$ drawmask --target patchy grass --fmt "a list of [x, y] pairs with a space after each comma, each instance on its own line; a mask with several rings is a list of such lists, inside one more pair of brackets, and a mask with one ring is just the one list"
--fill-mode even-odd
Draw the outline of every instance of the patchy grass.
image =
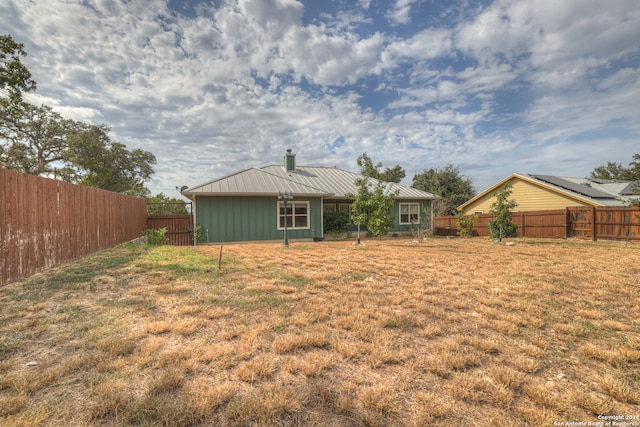
[[289, 249], [274, 243], [225, 245], [221, 272], [217, 269], [219, 245], [188, 248], [124, 245], [0, 289], [0, 425], [238, 425], [414, 426], [433, 425], [552, 425], [556, 422], [598, 422], [598, 415], [640, 415], [640, 282], [637, 266], [640, 262], [640, 247], [613, 243], [514, 240], [514, 246], [493, 246], [485, 239], [432, 239], [420, 244], [405, 239], [367, 241], [359, 247], [350, 242], [293, 243]]

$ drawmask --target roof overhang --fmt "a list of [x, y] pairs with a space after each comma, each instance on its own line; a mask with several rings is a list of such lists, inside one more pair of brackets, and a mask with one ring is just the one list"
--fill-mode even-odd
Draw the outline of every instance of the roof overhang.
[[[217, 192], [213, 193], [209, 192], [190, 192], [186, 191], [181, 193], [184, 196], [189, 198], [202, 196], [207, 197], [277, 197], [279, 193], [266, 193], [244, 192], [241, 193], [237, 192], [231, 192], [227, 193]], [[328, 193], [293, 193], [293, 197], [321, 198], [330, 197], [334, 195]]]

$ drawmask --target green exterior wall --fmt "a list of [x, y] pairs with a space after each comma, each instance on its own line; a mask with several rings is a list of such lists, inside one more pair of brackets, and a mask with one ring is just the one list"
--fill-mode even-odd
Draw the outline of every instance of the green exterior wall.
[[[400, 203], [420, 203], [420, 210], [421, 226], [431, 226], [431, 200], [396, 200], [394, 206], [394, 214], [395, 218], [394, 225], [392, 232], [406, 232], [410, 230], [411, 226], [409, 225], [399, 225], [400, 217], [400, 209], [399, 207]], [[429, 221], [426, 225], [425, 221]]]
[[[426, 220], [431, 222], [431, 208], [432, 200], [395, 200], [393, 213], [394, 217], [394, 223], [390, 232], [406, 232], [410, 230], [410, 225], [400, 225], [399, 222], [400, 218], [399, 207], [399, 203], [419, 203], [420, 205], [421, 224], [424, 225], [425, 218], [422, 217], [427, 216]], [[352, 203], [343, 199], [326, 199], [323, 203], [335, 205], [337, 210], [339, 204], [348, 204]], [[357, 225], [352, 224], [348, 227], [351, 232], [357, 231]], [[366, 232], [366, 227], [362, 226], [360, 230]], [[429, 227], [432, 224], [428, 223]]]
[[[277, 229], [277, 197], [233, 197], [225, 196], [221, 197], [201, 196], [196, 198], [195, 207], [197, 224], [203, 227], [203, 236], [206, 242], [224, 242], [262, 240], [274, 240], [283, 239], [284, 231]], [[294, 201], [309, 201], [310, 229], [288, 230], [288, 238], [293, 239], [309, 239], [323, 236], [322, 227], [322, 206], [320, 198], [295, 198]]]

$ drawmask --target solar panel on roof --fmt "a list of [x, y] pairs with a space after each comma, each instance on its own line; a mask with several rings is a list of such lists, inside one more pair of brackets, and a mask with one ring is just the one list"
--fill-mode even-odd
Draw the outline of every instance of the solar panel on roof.
[[633, 191], [640, 189], [640, 182], [630, 182], [620, 193], [620, 194], [625, 196], [637, 194]]
[[553, 185], [573, 192], [579, 194], [589, 197], [598, 199], [602, 199], [604, 198], [609, 199], [613, 198], [611, 195], [595, 189], [587, 185], [579, 184], [557, 177], [553, 176], [543, 175], [531, 175], [535, 178]]

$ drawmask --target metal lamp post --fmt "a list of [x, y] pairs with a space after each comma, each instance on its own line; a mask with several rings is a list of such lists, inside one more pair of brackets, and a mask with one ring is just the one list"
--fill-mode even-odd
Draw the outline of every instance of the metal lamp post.
[[284, 236], [283, 247], [289, 247], [288, 239], [287, 216], [287, 210], [288, 202], [293, 199], [293, 193], [285, 191], [284, 194], [279, 192], [277, 198], [279, 201], [283, 201], [284, 205]]

